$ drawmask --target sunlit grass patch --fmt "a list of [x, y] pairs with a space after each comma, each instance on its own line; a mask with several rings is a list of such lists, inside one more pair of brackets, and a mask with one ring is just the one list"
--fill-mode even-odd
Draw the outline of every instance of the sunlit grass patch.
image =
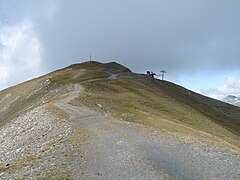
[[[85, 88], [85, 92], [77, 99], [72, 103], [78, 105], [83, 105], [100, 112], [109, 114], [114, 118], [130, 122], [139, 123], [149, 126], [172, 132], [178, 132], [181, 134], [190, 134], [189, 129], [200, 131], [217, 137], [238, 147], [240, 147], [240, 141], [239, 136], [228, 130], [228, 127], [226, 123], [226, 128], [220, 124], [218, 124], [210, 117], [206, 114], [204, 114], [199, 110], [188, 105], [189, 104], [175, 98], [168, 93], [165, 93], [162, 89], [158, 90], [155, 83], [151, 86], [132, 80], [127, 80], [122, 80], [86, 82], [82, 83]], [[181, 91], [172, 85], [167, 88], [172, 93], [179, 93], [175, 96], [182, 96]], [[97, 105], [101, 103], [102, 109]], [[191, 99], [186, 99], [186, 101], [191, 101]], [[204, 109], [208, 108], [203, 105]], [[184, 126], [189, 127], [189, 128], [184, 128]]]

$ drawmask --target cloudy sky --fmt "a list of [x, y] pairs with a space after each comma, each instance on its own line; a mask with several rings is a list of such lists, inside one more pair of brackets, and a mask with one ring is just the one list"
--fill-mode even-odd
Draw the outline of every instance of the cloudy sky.
[[144, 72], [149, 69], [158, 72], [163, 69], [167, 71], [166, 79], [184, 86], [195, 91], [218, 99], [231, 94], [240, 96], [240, 19], [240, 0], [111, 0], [0, 0], [0, 90], [26, 80], [69, 65], [73, 63], [81, 62], [88, 60], [90, 52], [94, 59], [104, 62], [115, 61], [127, 66], [136, 72]]

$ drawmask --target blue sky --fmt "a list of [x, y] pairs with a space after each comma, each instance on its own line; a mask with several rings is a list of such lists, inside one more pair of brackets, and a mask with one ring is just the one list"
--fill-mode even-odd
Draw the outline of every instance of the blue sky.
[[82, 62], [88, 59], [90, 52], [94, 59], [104, 62], [111, 61], [116, 61], [128, 67], [136, 72], [144, 72], [149, 69], [158, 72], [163, 69], [167, 71], [166, 79], [205, 95], [215, 98], [220, 99], [230, 94], [240, 96], [240, 23], [239, 19], [240, 15], [240, 1], [236, 0], [163, 0], [75, 0], [68, 1], [60, 0], [20, 0], [0, 0], [0, 89], [5, 88], [76, 62]]
[[209, 70], [204, 70], [206, 71], [199, 72], [193, 75], [186, 75], [181, 77], [179, 82], [181, 85], [194, 91], [217, 99], [221, 99], [229, 95], [234, 95], [239, 96], [240, 94], [240, 90], [229, 85], [229, 81], [234, 80], [236, 80], [235, 85], [237, 87], [239, 87], [240, 71], [224, 71], [218, 72], [220, 71], [215, 71], [213, 72]]

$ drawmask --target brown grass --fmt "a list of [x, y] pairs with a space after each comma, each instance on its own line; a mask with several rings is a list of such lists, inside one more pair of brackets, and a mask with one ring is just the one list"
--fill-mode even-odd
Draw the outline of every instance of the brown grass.
[[[202, 132], [214, 136], [227, 142], [237, 147], [240, 147], [240, 108], [229, 105], [194, 93], [174, 84], [168, 82], [155, 80], [151, 78], [130, 73], [127, 69], [115, 63], [103, 64], [96, 62], [85, 62], [87, 63], [73, 65], [45, 76], [38, 78], [0, 92], [0, 97], [9, 92], [21, 95], [21, 99], [12, 105], [6, 112], [1, 114], [0, 121], [0, 126], [19, 114], [25, 109], [32, 106], [37, 106], [40, 102], [40, 98], [49, 91], [63, 88], [62, 85], [69, 85], [73, 83], [80, 83], [84, 85], [86, 92], [73, 102], [73, 104], [84, 105], [103, 113], [107, 113], [115, 118], [127, 121], [139, 123], [167, 131], [172, 132], [176, 132], [188, 134], [190, 129]], [[26, 98], [27, 92], [44, 78], [50, 78], [55, 86], [41, 91], [35, 95]], [[106, 80], [114, 71], [119, 72], [127, 72], [128, 76], [135, 77], [130, 79]], [[86, 71], [81, 77], [73, 78], [80, 69], [85, 69]], [[104, 108], [101, 108], [96, 104], [102, 104]], [[58, 97], [54, 100], [58, 101], [60, 98]], [[80, 141], [84, 140], [79, 136]]]
[[[215, 120], [183, 102], [159, 90], [156, 90], [140, 82], [132, 80], [117, 80], [113, 81], [107, 81], [85, 82], [83, 84], [87, 92], [83, 94], [73, 103], [87, 106], [103, 113], [107, 113], [116, 118], [127, 121], [138, 123], [168, 131], [186, 135], [194, 131], [202, 132], [215, 136], [237, 147], [240, 147], [240, 141], [239, 136], [221, 125], [217, 124]], [[102, 104], [104, 108], [100, 108], [97, 104]]]
[[7, 169], [4, 170], [8, 172], [13, 172], [17, 170], [30, 165], [34, 163], [37, 159], [38, 158], [33, 156], [27, 155], [26, 156], [19, 158], [16, 160], [15, 164], [14, 164]]
[[74, 148], [78, 148], [79, 146], [87, 141], [91, 135], [91, 132], [85, 128], [83, 127], [82, 126], [80, 122], [76, 120], [72, 120], [68, 122], [73, 125], [74, 130], [73, 134], [69, 135], [65, 141], [68, 142], [70, 142], [73, 146]]
[[1, 161], [0, 163], [0, 172], [3, 172], [5, 170], [5, 166]]

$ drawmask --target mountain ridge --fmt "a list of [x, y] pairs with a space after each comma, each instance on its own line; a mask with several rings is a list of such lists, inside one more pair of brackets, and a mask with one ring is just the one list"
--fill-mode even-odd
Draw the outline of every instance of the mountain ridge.
[[[240, 122], [238, 118], [240, 114], [240, 108], [200, 95], [170, 82], [158, 80], [143, 74], [134, 73], [126, 67], [114, 62], [108, 63], [101, 63], [93, 61], [79, 64], [75, 64], [4, 90], [0, 92], [0, 138], [4, 140], [0, 142], [0, 147], [4, 147], [0, 152], [0, 178], [21, 178], [27, 173], [26, 177], [32, 176], [40, 178], [69, 178], [73, 179], [98, 177], [109, 178], [109, 174], [122, 179], [129, 179], [131, 172], [137, 177], [141, 171], [143, 176], [148, 179], [152, 177], [192, 177], [199, 178], [204, 174], [214, 174], [208, 177], [222, 177], [224, 172], [229, 178], [232, 172], [237, 172], [239, 146]], [[220, 159], [224, 157], [233, 163], [222, 172], [211, 167], [207, 168], [205, 162], [216, 164], [216, 168], [226, 167], [226, 162]], [[192, 165], [187, 164], [191, 161], [190, 157], [195, 159], [198, 165], [196, 170], [192, 169]], [[216, 160], [206, 159], [206, 152], [214, 154]], [[199, 158], [195, 156], [196, 152], [200, 154]], [[227, 155], [222, 154], [221, 151], [226, 151]], [[145, 155], [150, 162], [146, 163]], [[131, 162], [139, 161], [138, 165]], [[157, 151], [152, 150], [152, 145]], [[177, 151], [180, 147], [182, 152]], [[102, 168], [101, 164], [107, 165]], [[172, 154], [165, 153], [173, 151]], [[155, 171], [150, 171], [151, 167]], [[177, 158], [181, 157], [184, 161]]]

